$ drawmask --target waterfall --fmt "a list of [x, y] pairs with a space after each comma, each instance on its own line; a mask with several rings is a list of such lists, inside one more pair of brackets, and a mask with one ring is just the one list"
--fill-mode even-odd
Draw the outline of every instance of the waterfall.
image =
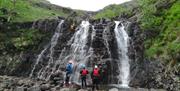
[[[41, 78], [49, 75], [49, 73], [45, 71], [48, 71], [51, 65], [51, 63], [52, 65], [54, 61], [53, 57], [54, 53], [54, 48], [56, 45], [58, 41], [59, 35], [60, 37], [60, 32], [62, 29], [61, 28], [64, 21], [65, 20], [61, 20], [56, 29], [54, 34], [51, 39], [50, 46], [50, 52], [49, 57], [50, 57], [48, 61], [48, 65], [44, 68], [40, 68], [42, 69], [38, 72], [39, 75], [37, 76]], [[33, 67], [33, 68], [29, 76], [30, 77], [32, 77], [36, 68], [36, 67], [42, 59], [43, 56], [45, 52], [48, 48], [49, 47], [45, 47], [38, 56], [38, 57], [34, 66]], [[45, 77], [44, 79], [46, 79]]]
[[[58, 71], [62, 72], [61, 79], [62, 77], [65, 73], [64, 69], [69, 60], [73, 60], [73, 65], [74, 69], [71, 80], [73, 83], [80, 84], [80, 76], [81, 64], [87, 65], [86, 66], [86, 67], [90, 72], [92, 69], [92, 65], [101, 63], [108, 67], [112, 67], [107, 69], [105, 69], [109, 72], [106, 72], [111, 76], [107, 76], [107, 79], [109, 83], [119, 83], [115, 85], [120, 85], [124, 87], [128, 87], [129, 82], [130, 68], [129, 59], [127, 53], [128, 53], [129, 39], [128, 34], [127, 34], [125, 29], [127, 26], [127, 24], [119, 22], [120, 21], [115, 21], [116, 25], [115, 28], [110, 25], [106, 24], [99, 24], [93, 25], [91, 24], [87, 21], [82, 21], [80, 25], [76, 28], [76, 31], [70, 39], [66, 40], [65, 44], [59, 53], [60, 54], [54, 54], [57, 53], [55, 49], [58, 48], [57, 43], [59, 46], [58, 39], [61, 39], [60, 35], [62, 30], [62, 25], [64, 21], [62, 20], [58, 25], [53, 36], [52, 37], [50, 42], [48, 46], [44, 48], [41, 52], [37, 57], [36, 63], [34, 65], [29, 76], [32, 77], [38, 76], [36, 77], [43, 80], [49, 80], [49, 79], [52, 75]], [[87, 78], [87, 84], [91, 83], [90, 75], [88, 75]], [[117, 47], [116, 45], [114, 47], [113, 41], [115, 38], [117, 42]], [[118, 71], [118, 76], [114, 73], [109, 71], [112, 71]], [[111, 33], [111, 29], [115, 29], [113, 33]], [[118, 68], [117, 70], [113, 69], [117, 67]], [[43, 57], [48, 56], [46, 59]], [[113, 61], [115, 60], [113, 59], [119, 59], [117, 60]], [[106, 64], [106, 62], [108, 63], [110, 64]], [[117, 66], [113, 66], [116, 65], [117, 62]], [[116, 52], [116, 46], [117, 50]]]
[[81, 69], [80, 65], [83, 64], [87, 65], [86, 64], [88, 60], [87, 57], [89, 47], [88, 49], [87, 45], [89, 32], [89, 25], [90, 25], [88, 21], [82, 21], [82, 22], [78, 30], [74, 35], [72, 38], [73, 40], [71, 46], [72, 59], [74, 59], [76, 63], [76, 68], [73, 74], [73, 76], [72, 81], [76, 83], [79, 83], [80, 78], [79, 80], [80, 75], [79, 73]]
[[109, 32], [109, 28], [105, 28], [103, 32], [103, 37], [105, 46], [108, 52], [108, 54], [110, 57], [111, 59], [112, 57], [109, 44], [108, 41], [109, 36], [108, 38], [109, 35], [108, 35], [110, 31]]
[[[127, 33], [126, 33], [124, 24], [118, 21], [115, 21], [116, 25], [114, 31], [115, 29], [115, 34], [118, 46], [119, 59], [117, 60], [119, 60], [118, 65], [120, 74], [119, 74], [118, 78], [119, 78], [121, 79], [117, 82], [120, 83], [121, 81], [121, 86], [126, 87], [128, 87], [129, 81], [130, 68], [128, 54], [127, 56], [128, 50], [128, 42], [129, 38]], [[118, 25], [121, 24], [121, 26]]]
[[90, 56], [88, 56], [89, 52], [89, 49], [87, 45], [88, 41], [89, 31], [89, 25], [90, 25], [88, 21], [82, 21], [80, 25], [76, 30], [76, 31], [69, 41], [68, 41], [67, 45], [71, 45], [67, 48], [64, 48], [60, 54], [59, 53], [59, 57], [56, 61], [56, 62], [52, 68], [52, 73], [56, 71], [56, 70], [60, 70], [61, 68], [65, 68], [65, 67], [69, 60], [73, 60], [74, 71], [73, 72], [73, 78], [72, 76], [71, 81], [73, 81], [75, 83], [79, 84], [80, 78], [79, 80], [80, 75], [79, 73], [81, 69], [80, 64], [85, 64], [85, 66], [88, 60], [87, 58]]
[[48, 47], [44, 48], [38, 56], [38, 57], [34, 66], [33, 65], [33, 69], [32, 69], [30, 74], [29, 77], [31, 78], [33, 75], [34, 71], [36, 68], [36, 67], [42, 59], [42, 58], [44, 54], [47, 49], [47, 48]]
[[85, 59], [84, 58], [86, 55], [87, 51], [86, 47], [87, 48], [86, 46], [87, 42], [87, 38], [89, 33], [88, 29], [89, 31], [89, 22], [87, 21], [82, 21], [82, 22], [79, 29], [78, 30], [74, 35], [72, 38], [73, 40], [71, 46], [71, 52], [74, 54], [72, 55], [74, 59], [78, 58], [77, 59], [76, 61], [80, 61]]

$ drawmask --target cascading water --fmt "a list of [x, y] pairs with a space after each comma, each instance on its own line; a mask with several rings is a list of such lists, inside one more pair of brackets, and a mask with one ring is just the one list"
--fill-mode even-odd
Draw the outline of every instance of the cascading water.
[[34, 66], [33, 65], [33, 69], [32, 69], [30, 74], [29, 77], [31, 78], [33, 75], [34, 71], [36, 68], [36, 67], [38, 64], [42, 59], [42, 57], [47, 49], [47, 48], [48, 47], [44, 48], [38, 56], [38, 57]]
[[[48, 68], [50, 68], [50, 66], [54, 61], [53, 57], [54, 53], [54, 47], [56, 46], [58, 39], [60, 35], [60, 31], [63, 30], [61, 28], [64, 21], [65, 20], [61, 20], [56, 29], [54, 34], [51, 39], [50, 47], [50, 51], [49, 58], [50, 56], [48, 63], [48, 65], [46, 67], [42, 68], [41, 69], [38, 74], [38, 77], [42, 79], [46, 79], [47, 78], [45, 77], [49, 77], [49, 73], [45, 71], [48, 71]], [[36, 68], [36, 67], [42, 59], [43, 56], [48, 47], [45, 47], [38, 56], [38, 57], [34, 66], [30, 74], [30, 77], [32, 77]], [[44, 76], [45, 78], [43, 78]]]
[[84, 60], [84, 58], [86, 55], [87, 51], [86, 47], [87, 39], [89, 32], [88, 33], [89, 27], [89, 22], [87, 21], [82, 21], [82, 22], [79, 29], [78, 30], [74, 35], [72, 38], [73, 40], [71, 46], [71, 51], [73, 55], [72, 54], [73, 58], [74, 59], [78, 59], [75, 61], [79, 61]]
[[[129, 81], [129, 65], [129, 59], [127, 54], [128, 52], [128, 42], [129, 38], [125, 30], [127, 26], [122, 23], [118, 21], [115, 21], [116, 25], [114, 29], [114, 31], [115, 37], [111, 32], [112, 26], [108, 26], [107, 24], [103, 24], [103, 23], [95, 25], [89, 25], [91, 24], [87, 21], [82, 21], [79, 27], [76, 28], [76, 31], [69, 41], [69, 39], [67, 40], [65, 46], [61, 50], [58, 55], [54, 58], [55, 53], [55, 48], [59, 46], [57, 46], [58, 39], [61, 39], [60, 35], [62, 25], [64, 21], [62, 20], [59, 24], [51, 40], [50, 44], [41, 51], [31, 72], [30, 77], [32, 77], [36, 76], [40, 79], [45, 80], [49, 80], [49, 79], [52, 75], [58, 71], [61, 71], [63, 75], [65, 73], [64, 69], [69, 60], [74, 60], [74, 68], [73, 75], [71, 81], [72, 81], [77, 84], [80, 84], [80, 75], [79, 73], [81, 69], [80, 65], [85, 64], [89, 70], [90, 71], [92, 70], [92, 66], [93, 64], [104, 63], [108, 62], [107, 67], [112, 67], [107, 70], [108, 71], [117, 71], [119, 72], [118, 79], [118, 87], [120, 83], [122, 87], [128, 87]], [[117, 83], [117, 79], [116, 74], [110, 72], [106, 72], [111, 76], [106, 77], [107, 83]], [[115, 38], [117, 42], [117, 46], [111, 46], [114, 44], [111, 44]], [[88, 75], [87, 79], [87, 83], [91, 83], [90, 75]], [[115, 70], [116, 67], [112, 64], [118, 63], [118, 70]], [[113, 52], [117, 52], [112, 50], [117, 47], [118, 48], [117, 53], [111, 53]], [[48, 53], [48, 60], [46, 59], [44, 60], [43, 56], [47, 55]], [[117, 59], [118, 57], [118, 61], [114, 61], [113, 59]], [[91, 29], [93, 31], [88, 31]]]
[[111, 59], [112, 55], [111, 57], [110, 47], [108, 41], [108, 36], [109, 32], [110, 32], [108, 28], [105, 28], [103, 32], [103, 36], [105, 47], [107, 48], [108, 54], [110, 57]]
[[86, 66], [87, 60], [87, 56], [89, 48], [87, 46], [89, 31], [89, 25], [90, 25], [88, 21], [82, 21], [82, 22], [78, 30], [74, 35], [72, 38], [73, 38], [73, 40], [71, 46], [72, 59], [75, 59], [77, 66], [77, 67], [74, 72], [73, 75], [74, 75], [72, 79], [75, 83], [79, 83], [79, 78], [80, 74], [79, 73], [81, 69], [81, 67], [78, 67], [82, 64], [85, 64]]
[[[125, 30], [125, 26], [119, 21], [115, 21], [116, 25], [114, 31], [115, 29], [115, 33], [118, 46], [119, 59], [117, 60], [119, 60], [118, 65], [120, 73], [118, 77], [119, 79], [120, 77], [120, 81], [118, 83], [122, 82], [121, 83], [121, 86], [126, 87], [128, 87], [129, 81], [130, 67], [129, 62], [129, 58], [127, 54], [128, 52], [128, 42], [129, 38], [128, 35]], [[118, 25], [121, 24], [121, 26]]]
[[56, 60], [56, 62], [52, 68], [51, 74], [48, 76], [52, 76], [50, 75], [57, 70], [60, 70], [61, 68], [65, 68], [65, 66], [68, 62], [69, 60], [73, 60], [73, 64], [75, 69], [74, 68], [73, 76], [71, 80], [72, 81], [75, 83], [79, 84], [79, 79], [80, 81], [79, 77], [80, 75], [79, 73], [81, 69], [80, 65], [82, 64], [86, 64], [88, 56], [89, 51], [88, 53], [89, 48], [87, 47], [89, 32], [89, 25], [90, 25], [88, 21], [82, 21], [80, 26], [77, 29], [75, 33], [70, 40], [69, 40], [67, 45], [70, 45], [70, 48], [64, 48], [60, 54], [58, 60]]

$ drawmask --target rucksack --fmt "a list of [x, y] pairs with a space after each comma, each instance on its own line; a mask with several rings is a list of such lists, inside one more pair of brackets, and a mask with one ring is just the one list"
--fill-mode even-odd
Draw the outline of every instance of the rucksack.
[[93, 72], [93, 76], [99, 76], [99, 70], [98, 69], [94, 69]]
[[88, 74], [87, 70], [85, 69], [82, 70], [82, 75], [84, 76]]

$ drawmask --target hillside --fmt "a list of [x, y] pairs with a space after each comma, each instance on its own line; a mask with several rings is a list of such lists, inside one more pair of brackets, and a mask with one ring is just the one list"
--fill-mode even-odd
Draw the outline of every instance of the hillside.
[[66, 17], [73, 13], [74, 11], [78, 15], [82, 14], [83, 12], [79, 10], [74, 10], [51, 4], [47, 1], [43, 0], [15, 0], [15, 2], [12, 1], [14, 0], [1, 0], [0, 3], [0, 15], [1, 21], [15, 22], [19, 22], [34, 21], [39, 19], [52, 18], [56, 17], [57, 16]]
[[134, 0], [130, 2], [129, 2], [119, 5], [111, 5], [106, 7], [93, 16], [93, 18], [97, 19], [102, 18], [106, 18], [123, 17], [128, 18], [132, 21], [134, 22], [135, 21], [139, 23], [142, 31], [144, 32], [145, 40], [145, 54], [147, 58], [159, 58], [169, 65], [170, 69], [172, 65], [173, 71], [180, 72], [180, 12], [180, 1], [178, 0]]

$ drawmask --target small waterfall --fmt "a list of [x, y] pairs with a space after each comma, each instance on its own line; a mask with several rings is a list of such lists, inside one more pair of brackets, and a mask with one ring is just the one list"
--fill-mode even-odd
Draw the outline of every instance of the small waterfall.
[[109, 30], [108, 28], [105, 28], [103, 32], [103, 37], [105, 46], [108, 52], [108, 54], [110, 57], [111, 59], [112, 57], [109, 44], [108, 41], [109, 36], [108, 38], [109, 35], [108, 35], [110, 31]]
[[[121, 86], [126, 87], [128, 87], [129, 81], [130, 67], [129, 62], [129, 58], [127, 54], [128, 52], [128, 42], [129, 38], [128, 35], [125, 30], [125, 26], [123, 25], [124, 24], [118, 21], [115, 21], [116, 25], [114, 31], [115, 29], [115, 34], [118, 46], [119, 59], [117, 60], [119, 60], [118, 65], [120, 73], [118, 77], [119, 79], [120, 77], [120, 81], [118, 83], [122, 82], [121, 83]], [[121, 24], [121, 26], [118, 25]]]
[[[41, 68], [39, 72], [38, 73], [38, 77], [41, 79], [47, 79], [45, 78], [49, 76], [49, 73], [47, 72], [49, 69], [52, 63], [53, 65], [54, 61], [53, 57], [54, 53], [54, 47], [56, 46], [58, 39], [60, 35], [60, 31], [63, 30], [61, 28], [64, 21], [65, 20], [61, 20], [56, 29], [54, 34], [51, 39], [50, 46], [50, 51], [49, 58], [50, 56], [48, 63], [48, 64], [45, 68]], [[29, 76], [30, 77], [32, 77], [36, 68], [36, 67], [42, 59], [43, 56], [45, 52], [48, 48], [49, 47], [45, 47], [38, 56], [38, 57], [34, 66], [33, 67], [33, 68]]]
[[33, 65], [33, 69], [32, 69], [30, 74], [29, 77], [31, 78], [32, 77], [37, 65], [38, 65], [40, 61], [41, 61], [44, 54], [48, 47], [44, 48], [38, 56], [38, 57], [34, 66]]
[[73, 54], [73, 58], [75, 58], [73, 59], [78, 58], [77, 62], [78, 61], [84, 60], [84, 58], [86, 55], [87, 51], [86, 47], [87, 39], [89, 33], [88, 29], [89, 31], [89, 22], [87, 21], [82, 21], [82, 22], [79, 29], [74, 35], [73, 38], [72, 36], [73, 41], [71, 45], [71, 51]]
[[87, 45], [89, 32], [89, 25], [90, 25], [88, 21], [82, 21], [82, 22], [78, 30], [74, 35], [73, 37], [72, 37], [74, 41], [72, 42], [71, 47], [71, 52], [73, 53], [72, 55], [73, 57], [71, 58], [75, 59], [77, 66], [73, 74], [74, 75], [72, 79], [74, 81], [72, 82], [78, 83], [79, 83], [80, 78], [79, 80], [80, 75], [79, 73], [81, 69], [80, 65], [83, 64], [85, 64], [86, 66], [87, 61], [87, 57], [88, 51], [89, 49]]
[[70, 48], [64, 48], [60, 54], [59, 55], [58, 61], [57, 59], [56, 62], [52, 68], [52, 73], [56, 71], [57, 70], [61, 70], [61, 68], [65, 68], [65, 67], [69, 60], [74, 60], [73, 65], [74, 65], [74, 69], [73, 76], [71, 80], [72, 81], [78, 84], [80, 79], [79, 80], [80, 75], [79, 73], [81, 69], [80, 66], [80, 64], [85, 64], [85, 66], [88, 60], [87, 57], [88, 59], [88, 53], [89, 47], [87, 46], [89, 33], [89, 25], [90, 25], [88, 21], [82, 21], [80, 25], [76, 30], [75, 34], [72, 37], [68, 42], [67, 45], [70, 45]]

